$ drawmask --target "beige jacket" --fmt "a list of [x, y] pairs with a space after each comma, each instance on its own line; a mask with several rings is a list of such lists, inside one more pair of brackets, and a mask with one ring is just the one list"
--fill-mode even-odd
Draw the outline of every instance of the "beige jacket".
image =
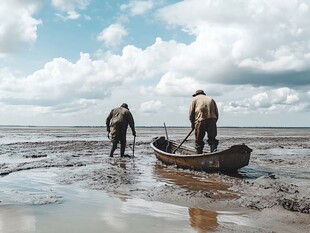
[[190, 106], [189, 113], [189, 118], [192, 124], [193, 124], [198, 121], [202, 121], [208, 119], [213, 118], [217, 120], [219, 116], [218, 109], [215, 101], [209, 96], [200, 94], [194, 97], [193, 96], [192, 102]]

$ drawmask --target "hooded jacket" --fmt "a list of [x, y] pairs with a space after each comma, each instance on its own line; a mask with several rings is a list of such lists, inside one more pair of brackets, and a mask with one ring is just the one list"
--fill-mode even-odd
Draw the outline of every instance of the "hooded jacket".
[[106, 125], [109, 132], [110, 130], [110, 128], [115, 128], [115, 129], [119, 127], [123, 129], [127, 129], [128, 125], [129, 125], [133, 132], [135, 131], [134, 119], [131, 113], [127, 108], [123, 107], [119, 107], [112, 109], [106, 120]]

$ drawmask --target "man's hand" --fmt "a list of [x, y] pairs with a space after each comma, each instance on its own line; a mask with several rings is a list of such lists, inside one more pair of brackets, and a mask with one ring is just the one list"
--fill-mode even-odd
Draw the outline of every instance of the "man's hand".
[[132, 134], [135, 138], [136, 136], [136, 131], [134, 130], [133, 129]]

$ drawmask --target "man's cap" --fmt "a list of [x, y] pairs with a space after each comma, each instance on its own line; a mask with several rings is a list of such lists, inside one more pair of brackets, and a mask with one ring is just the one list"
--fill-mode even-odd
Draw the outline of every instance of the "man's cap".
[[124, 103], [120, 106], [123, 107], [129, 110], [128, 104], [126, 103]]
[[192, 96], [194, 97], [201, 94], [204, 95], [206, 95], [203, 90], [197, 90]]

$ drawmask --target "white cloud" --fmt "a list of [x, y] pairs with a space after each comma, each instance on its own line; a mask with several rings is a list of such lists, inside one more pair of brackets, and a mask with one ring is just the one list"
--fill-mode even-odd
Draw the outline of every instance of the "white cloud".
[[32, 44], [36, 41], [37, 37], [37, 26], [41, 24], [41, 20], [36, 19], [32, 16], [37, 10], [40, 2], [35, 0], [29, 1], [23, 1], [15, 0], [13, 1], [6, 1], [1, 3], [0, 8], [0, 58], [5, 56], [11, 53], [17, 52], [21, 47], [22, 43]]
[[[119, 54], [115, 54], [111, 51], [104, 52], [95, 60], [88, 53], [82, 53], [76, 63], [64, 58], [56, 58], [45, 64], [43, 68], [26, 77], [20, 77], [6, 69], [0, 70], [0, 102], [2, 109], [19, 109], [20, 114], [23, 105], [31, 114], [32, 109], [36, 114], [75, 115], [93, 112], [104, 112], [115, 104], [119, 105], [126, 101], [140, 118], [140, 122], [155, 122], [146, 113], [157, 113], [167, 106], [163, 118], [169, 116], [173, 124], [182, 117], [173, 120], [174, 115], [181, 112], [188, 124], [187, 111], [192, 93], [198, 89], [203, 89], [216, 99], [221, 111], [229, 119], [231, 114], [250, 114], [254, 116], [261, 113], [265, 115], [309, 110], [310, 40], [310, 32], [309, 3], [305, 1], [235, 1], [231, 2], [196, 0], [184, 0], [158, 11], [158, 15], [170, 26], [180, 27], [192, 36], [192, 42], [185, 44], [176, 40], [164, 40], [158, 37], [154, 43], [143, 49], [133, 45], [125, 45]], [[40, 22], [31, 17], [36, 8], [28, 6], [22, 23], [14, 12], [15, 18], [3, 18], [4, 25], [11, 25], [10, 30], [5, 27], [0, 29], [0, 40], [16, 45], [21, 42], [34, 43], [36, 36], [36, 27]], [[126, 28], [121, 24], [113, 24], [103, 30], [96, 38], [110, 48], [120, 45], [128, 34], [127, 29], [132, 26], [129, 21]], [[86, 8], [90, 1], [53, 1], [54, 6], [67, 13], [71, 12], [71, 19], [80, 17], [76, 10]], [[129, 4], [122, 5], [122, 10], [130, 11], [133, 15], [142, 14], [153, 7], [150, 1], [140, 1], [145, 7], [138, 8], [138, 1], [131, 1]], [[11, 40], [5, 39], [2, 32], [8, 30], [13, 35]], [[0, 5], [0, 12], [6, 12], [10, 3]], [[20, 0], [17, 9], [24, 9], [23, 6]], [[28, 28], [28, 33], [23, 34], [22, 29]], [[0, 48], [11, 48], [0, 43]]]
[[265, 114], [267, 113], [271, 114], [275, 113], [291, 111], [302, 111], [306, 107], [305, 102], [301, 101], [298, 94], [296, 90], [285, 87], [281, 88], [268, 90], [253, 95], [252, 97], [244, 99], [245, 100], [231, 102], [222, 108], [226, 112], [241, 112], [245, 113], [254, 112], [260, 112]]
[[161, 108], [164, 106], [161, 101], [157, 100], [152, 100], [150, 101], [149, 101], [141, 103], [140, 108], [140, 112], [149, 114], [152, 113], [156, 113], [160, 112]]
[[163, 76], [158, 83], [153, 91], [159, 94], [167, 96], [172, 95], [182, 96], [186, 95], [190, 96], [193, 92], [193, 90], [195, 90], [203, 88], [203, 85], [197, 81], [192, 77], [187, 77], [181, 74], [173, 72], [168, 72], [163, 75]]
[[66, 15], [64, 16], [58, 13], [55, 15], [57, 16], [64, 20], [74, 20], [80, 18], [80, 14], [77, 11], [77, 9], [83, 10], [84, 9], [90, 4], [91, 0], [52, 0], [52, 5], [57, 9], [60, 11], [66, 12]]
[[124, 37], [128, 34], [125, 28], [121, 24], [115, 23], [116, 24], [111, 24], [110, 26], [106, 28], [97, 36], [97, 40], [102, 42], [108, 47], [115, 47], [119, 45], [122, 41]]
[[158, 11], [158, 17], [165, 21], [170, 25], [181, 27], [190, 33], [197, 36], [196, 42], [199, 43], [199, 48], [204, 48], [208, 47], [205, 54], [212, 55], [218, 64], [220, 59], [221, 61], [225, 55], [227, 61], [233, 65], [237, 65], [242, 68], [248, 68], [257, 70], [262, 72], [266, 71], [275, 72], [282, 70], [301, 71], [310, 69], [310, 61], [307, 55], [309, 53], [310, 33], [309, 1], [263, 1], [257, 0], [249, 1], [225, 1], [185, 0], [180, 2], [170, 5]]
[[299, 100], [298, 94], [295, 90], [285, 87], [284, 88], [280, 88], [269, 91], [268, 95], [271, 103], [276, 104], [294, 104], [298, 102]]
[[[222, 88], [222, 84], [214, 84], [210, 83], [211, 78], [208, 73], [208, 69], [214, 68], [204, 61], [203, 51], [191, 49], [196, 42], [187, 46], [173, 41], [163, 41], [158, 37], [154, 44], [143, 50], [132, 46], [125, 46], [120, 56], [107, 51], [99, 60], [94, 60], [87, 54], [81, 54], [77, 62], [73, 63], [63, 58], [57, 58], [47, 63], [43, 69], [37, 71], [25, 78], [18, 77], [6, 70], [1, 71], [0, 77], [6, 77], [0, 79], [0, 102], [10, 105], [36, 106], [43, 112], [65, 113], [86, 111], [97, 105], [114, 93], [116, 89], [123, 89], [117, 94], [123, 97], [118, 99], [119, 103], [131, 100], [128, 104], [132, 106], [140, 104], [140, 113], [158, 112], [165, 104], [162, 103], [174, 105], [168, 109], [172, 111], [180, 111], [180, 109], [187, 109], [192, 94], [198, 89], [203, 89], [211, 96], [216, 96], [224, 112], [253, 112], [263, 110], [273, 111], [281, 109], [284, 111], [288, 110], [300, 110], [306, 107], [295, 108], [302, 105], [298, 92], [291, 88], [276, 88], [270, 91], [267, 87], [263, 90], [253, 88], [234, 91], [232, 87]], [[168, 98], [163, 103], [163, 99], [150, 101], [146, 98]], [[146, 86], [146, 79], [155, 84]], [[141, 95], [137, 97], [139, 91], [143, 85]], [[174, 98], [178, 98], [178, 104], [174, 104]], [[234, 93], [231, 97], [228, 93]], [[201, 56], [200, 60], [195, 60]]]
[[67, 14], [68, 14], [67, 18], [70, 19], [74, 20], [79, 18], [80, 16], [80, 14], [75, 11], [68, 11]]
[[148, 0], [146, 1], [131, 1], [130, 3], [126, 4], [122, 4], [120, 8], [123, 11], [129, 11], [130, 15], [134, 16], [139, 15], [145, 14], [147, 11], [151, 10], [154, 6], [154, 4], [152, 0]]
[[264, 93], [260, 93], [253, 96], [249, 101], [250, 102], [249, 106], [252, 106], [256, 108], [267, 108], [271, 106], [270, 96], [265, 92]]
[[18, 78], [11, 74], [4, 74], [5, 78], [0, 80], [1, 84], [0, 101], [9, 104], [18, 105], [51, 106], [61, 106], [66, 103], [70, 103], [76, 100], [84, 99], [95, 100], [104, 98], [105, 95], [108, 95], [114, 85], [119, 82], [119, 78], [112, 72], [108, 68], [104, 69], [105, 65], [106, 65], [104, 61], [92, 61], [88, 54], [81, 54], [80, 60], [75, 63], [72, 63], [63, 58], [58, 58], [46, 64], [43, 69], [37, 71], [31, 75], [24, 79]]
[[80, 18], [80, 14], [78, 12], [74, 11], [69, 11], [68, 10], [67, 15], [64, 16], [64, 15], [57, 13], [55, 15], [60, 18], [64, 21], [70, 20], [74, 20]]
[[79, 9], [84, 9], [90, 4], [91, 0], [52, 0], [52, 5], [56, 8], [62, 11], [69, 12], [69, 11], [73, 11], [78, 8]]

